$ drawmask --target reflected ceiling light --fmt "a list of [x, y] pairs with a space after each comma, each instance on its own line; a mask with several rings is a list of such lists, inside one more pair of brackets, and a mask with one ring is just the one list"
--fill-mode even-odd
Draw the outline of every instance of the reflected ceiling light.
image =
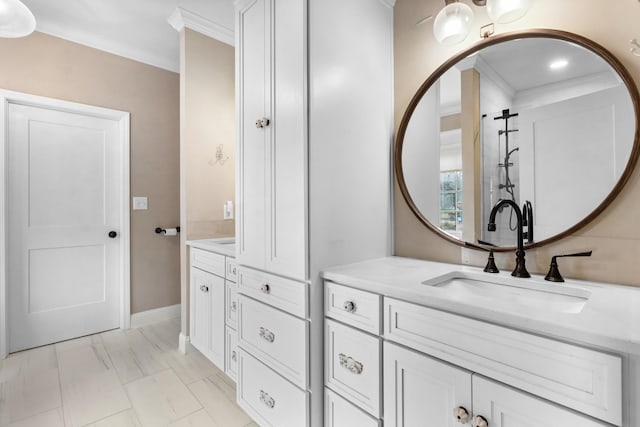
[[526, 14], [529, 6], [529, 0], [486, 0], [487, 13], [494, 22], [501, 23], [509, 23], [517, 20]]
[[553, 60], [549, 65], [549, 68], [553, 70], [555, 70], [563, 68], [567, 66], [568, 64], [568, 60], [564, 59]]
[[0, 37], [11, 38], [23, 37], [30, 34], [35, 30], [36, 24], [35, 18], [31, 11], [19, 0], [0, 0]]
[[434, 34], [438, 42], [442, 44], [455, 44], [461, 42], [466, 38], [470, 31], [473, 19], [473, 12], [469, 6], [456, 0], [445, 0], [446, 5], [438, 14], [435, 19], [433, 27]]

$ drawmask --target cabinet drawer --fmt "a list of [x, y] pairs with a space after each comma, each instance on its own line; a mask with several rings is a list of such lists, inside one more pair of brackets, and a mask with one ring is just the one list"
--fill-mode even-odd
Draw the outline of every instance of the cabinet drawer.
[[325, 388], [325, 427], [381, 427], [380, 420], [372, 417], [340, 396], [329, 389]]
[[377, 335], [380, 334], [381, 304], [381, 296], [376, 294], [355, 289], [329, 282], [325, 282], [325, 315]]
[[190, 260], [191, 266], [217, 275], [224, 278], [225, 276], [225, 256], [215, 253], [192, 247], [190, 250]]
[[226, 325], [230, 326], [235, 329], [237, 328], [237, 321], [238, 303], [237, 299], [238, 295], [236, 286], [231, 283], [227, 282], [226, 285], [226, 292], [225, 297], [226, 301], [225, 306], [225, 321]]
[[238, 269], [238, 285], [241, 292], [258, 300], [274, 306], [299, 317], [306, 318], [308, 314], [307, 303], [307, 284], [283, 278], [277, 276], [243, 267]]
[[389, 298], [384, 299], [384, 338], [403, 344], [486, 376], [619, 426], [622, 420], [622, 374], [620, 357], [550, 339]]
[[308, 323], [304, 320], [295, 317], [269, 306], [242, 295], [238, 295], [238, 336], [239, 346], [259, 359], [269, 367], [305, 390], [308, 385], [308, 366], [307, 362], [308, 336]]
[[225, 373], [236, 382], [237, 379], [238, 353], [237, 338], [237, 331], [227, 326], [226, 328], [225, 343], [225, 349], [226, 353], [225, 358]]
[[379, 339], [357, 330], [330, 320], [326, 320], [325, 327], [325, 384], [361, 407], [375, 417], [381, 417], [381, 394], [380, 390], [381, 370], [381, 345]]
[[243, 350], [240, 350], [239, 354], [237, 396], [238, 404], [253, 418], [262, 426], [283, 427], [303, 427], [308, 426], [308, 409], [309, 401], [307, 393], [293, 385]]
[[226, 274], [225, 278], [231, 282], [236, 283], [237, 279], [237, 265], [235, 259], [230, 257], [226, 257]]

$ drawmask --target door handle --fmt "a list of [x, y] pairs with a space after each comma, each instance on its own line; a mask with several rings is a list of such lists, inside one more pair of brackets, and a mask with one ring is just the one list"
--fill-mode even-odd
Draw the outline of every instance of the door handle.
[[117, 232], [112, 230], [113, 231], [109, 231], [108, 236], [108, 237], [114, 239], [112, 238], [116, 238], [118, 234]]

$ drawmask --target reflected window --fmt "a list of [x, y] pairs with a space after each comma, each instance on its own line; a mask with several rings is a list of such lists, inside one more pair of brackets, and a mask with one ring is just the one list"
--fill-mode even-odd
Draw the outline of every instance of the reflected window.
[[445, 171], [440, 173], [440, 228], [450, 232], [461, 232], [463, 225], [463, 198], [462, 189], [463, 178], [461, 170], [453, 170], [451, 171]]

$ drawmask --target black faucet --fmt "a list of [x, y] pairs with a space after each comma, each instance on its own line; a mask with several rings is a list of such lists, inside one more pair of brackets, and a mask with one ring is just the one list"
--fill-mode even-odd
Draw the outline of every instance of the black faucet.
[[531, 277], [526, 268], [525, 261], [523, 223], [523, 218], [522, 213], [518, 205], [514, 201], [507, 199], [501, 199], [496, 204], [491, 211], [489, 218], [488, 231], [496, 231], [495, 217], [499, 209], [505, 205], [510, 205], [515, 212], [517, 221], [517, 239], [516, 262], [516, 266], [511, 274], [512, 276], [526, 278]]

